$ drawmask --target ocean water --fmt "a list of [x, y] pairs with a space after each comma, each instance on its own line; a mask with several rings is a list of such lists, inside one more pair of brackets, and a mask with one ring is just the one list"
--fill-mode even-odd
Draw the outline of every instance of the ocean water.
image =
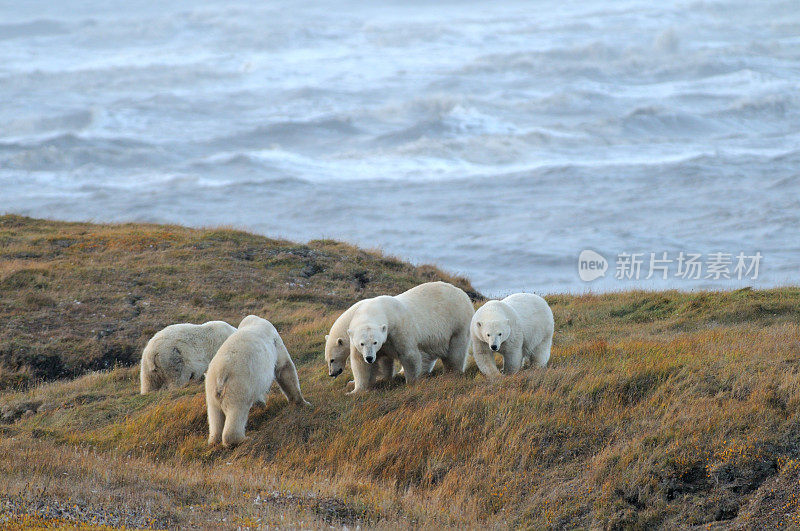
[[[291, 239], [338, 238], [469, 276], [480, 290], [495, 295], [521, 290], [544, 293], [637, 288], [721, 289], [799, 283], [800, 269], [800, 6], [797, 1], [653, 1], [371, 2], [100, 1], [0, 1], [0, 212], [73, 220], [170, 222], [196, 226], [228, 225]], [[700, 254], [706, 268], [698, 278], [682, 278], [673, 261], [665, 281], [659, 270], [647, 280], [650, 252], [673, 260], [682, 252]], [[589, 248], [608, 260], [606, 275], [587, 283], [578, 272], [578, 255]], [[758, 277], [735, 275], [736, 254], [760, 255]], [[714, 252], [732, 256], [729, 274], [714, 275], [709, 262]], [[625, 273], [625, 254], [642, 253], [642, 275]]]

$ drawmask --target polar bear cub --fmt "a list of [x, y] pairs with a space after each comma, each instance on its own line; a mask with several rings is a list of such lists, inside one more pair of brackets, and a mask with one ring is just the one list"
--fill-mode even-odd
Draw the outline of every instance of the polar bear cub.
[[143, 352], [140, 368], [140, 393], [144, 394], [170, 384], [183, 385], [192, 380], [199, 380], [205, 372], [211, 359], [226, 339], [237, 330], [224, 321], [211, 321], [200, 325], [186, 323], [170, 325], [155, 334], [148, 342]]
[[498, 352], [504, 357], [503, 372], [509, 374], [517, 373], [526, 359], [540, 368], [545, 366], [549, 360], [554, 330], [554, 320], [552, 312], [546, 301], [538, 295], [519, 292], [499, 301], [493, 300], [486, 303], [476, 311], [472, 318], [471, 331], [473, 357], [480, 371], [489, 378], [495, 378], [501, 375], [495, 364], [494, 353]]
[[225, 341], [209, 365], [205, 385], [210, 445], [221, 441], [224, 446], [236, 445], [245, 439], [245, 429], [250, 408], [256, 403], [265, 403], [265, 396], [276, 379], [281, 390], [290, 402], [308, 406], [301, 392], [295, 366], [278, 332], [270, 322], [255, 315], [250, 315], [243, 319], [236, 332]]
[[381, 296], [362, 301], [350, 316], [350, 323], [347, 332], [351, 348], [351, 362], [355, 383], [354, 393], [366, 389], [375, 381], [369, 365], [384, 363], [382, 356], [391, 361], [399, 359], [407, 383], [411, 383], [432, 370], [437, 358], [441, 358], [446, 370], [463, 372], [468, 348], [470, 321], [474, 311], [471, 301], [463, 290], [444, 282], [430, 282], [415, 287], [397, 296]]

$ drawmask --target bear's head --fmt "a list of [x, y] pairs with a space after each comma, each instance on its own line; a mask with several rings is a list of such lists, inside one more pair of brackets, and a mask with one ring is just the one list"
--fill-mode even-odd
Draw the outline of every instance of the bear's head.
[[165, 383], [160, 371], [154, 363], [152, 356], [148, 356], [145, 350], [145, 354], [142, 358], [140, 369], [140, 393], [145, 394], [160, 389]]
[[362, 356], [367, 363], [371, 363], [375, 362], [378, 352], [386, 341], [388, 333], [388, 324], [364, 324], [348, 329], [348, 334], [351, 343]]
[[193, 372], [193, 366], [189, 360], [197, 357], [197, 350], [194, 345], [180, 338], [165, 337], [156, 343], [152, 360], [154, 367], [154, 372], [161, 381], [160, 387], [183, 386], [191, 380], [199, 380], [204, 374]]
[[184, 361], [181, 349], [186, 347], [180, 342], [170, 338], [157, 336], [148, 343], [142, 358], [142, 394], [176, 384], [183, 385], [190, 379], [189, 375], [184, 375]]
[[325, 335], [325, 359], [328, 370], [329, 376], [336, 377], [343, 372], [346, 360], [349, 355], [350, 345], [348, 337], [335, 337], [331, 335]]
[[480, 320], [475, 323], [476, 327], [475, 334], [482, 341], [488, 344], [492, 351], [498, 351], [503, 343], [510, 335], [511, 329], [509, 320], [505, 318], [500, 319]]

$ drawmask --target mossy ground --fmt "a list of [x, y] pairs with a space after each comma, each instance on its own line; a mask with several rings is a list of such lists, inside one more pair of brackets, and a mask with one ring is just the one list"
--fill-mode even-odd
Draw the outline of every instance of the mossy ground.
[[[799, 525], [800, 451], [800, 288], [712, 293], [642, 292], [547, 297], [556, 317], [556, 338], [551, 365], [490, 384], [470, 365], [464, 378], [437, 374], [410, 388], [397, 381], [357, 398], [343, 394], [348, 374], [330, 380], [322, 359], [324, 333], [339, 313], [356, 299], [380, 293], [398, 293], [421, 282], [444, 278], [479, 297], [466, 280], [328, 240], [299, 245], [229, 230], [201, 230], [149, 225], [99, 225], [53, 222], [8, 216], [0, 218], [0, 353], [3, 387], [0, 404], [8, 416], [0, 426], [0, 522], [50, 517], [93, 524], [166, 527], [192, 525], [323, 527], [329, 525], [444, 527], [762, 527]], [[248, 441], [236, 449], [208, 448], [202, 385], [139, 396], [136, 363], [147, 337], [168, 323], [225, 319], [234, 324], [249, 312], [261, 315], [275, 323], [299, 367], [301, 385], [313, 408], [292, 408], [275, 389], [265, 405], [251, 410]]]

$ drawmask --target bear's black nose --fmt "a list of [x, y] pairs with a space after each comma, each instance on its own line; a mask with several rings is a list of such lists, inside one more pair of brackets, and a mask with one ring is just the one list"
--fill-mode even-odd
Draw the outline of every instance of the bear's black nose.
[[374, 357], [366, 357], [365, 359], [367, 363], [373, 363], [374, 361]]
[[341, 368], [335, 371], [329, 371], [329, 376], [334, 377], [336, 377], [343, 372], [343, 369]]
[[496, 351], [500, 348], [496, 345], [491, 345], [491, 349], [494, 351]]

